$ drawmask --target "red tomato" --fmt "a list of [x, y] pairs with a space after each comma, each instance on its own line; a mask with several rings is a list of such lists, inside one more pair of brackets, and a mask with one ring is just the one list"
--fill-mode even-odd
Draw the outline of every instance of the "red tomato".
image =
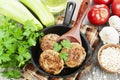
[[112, 5], [112, 13], [115, 15], [120, 16], [120, 0], [113, 0]]
[[108, 20], [110, 16], [110, 10], [107, 5], [103, 4], [98, 4], [100, 5], [96, 4], [98, 5], [93, 5], [91, 9], [89, 10], [88, 15], [88, 19], [92, 24], [97, 25], [104, 25]]
[[96, 4], [104, 4], [108, 5], [112, 3], [113, 0], [94, 0], [92, 1]]

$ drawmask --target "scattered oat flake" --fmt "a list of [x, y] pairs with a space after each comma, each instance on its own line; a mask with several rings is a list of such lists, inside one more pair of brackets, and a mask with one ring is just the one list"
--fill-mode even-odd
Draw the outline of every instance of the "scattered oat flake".
[[93, 80], [90, 78], [88, 78], [88, 80]]

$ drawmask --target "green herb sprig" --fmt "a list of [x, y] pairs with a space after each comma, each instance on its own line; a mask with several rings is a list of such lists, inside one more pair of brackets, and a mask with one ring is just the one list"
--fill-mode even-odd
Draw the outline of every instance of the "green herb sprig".
[[54, 44], [54, 49], [53, 50], [57, 52], [59, 52], [62, 48], [61, 44], [57, 43], [56, 41]]
[[37, 33], [35, 27], [37, 25], [33, 25], [32, 21], [26, 21], [25, 25], [24, 26], [14, 21], [9, 18], [4, 16], [0, 16], [0, 68], [3, 68], [3, 73], [2, 71], [3, 76], [7, 77], [8, 78], [19, 78], [21, 73], [21, 68], [24, 66], [26, 62], [28, 62], [31, 57], [29, 52], [29, 48], [30, 46], [34, 46], [36, 44], [36, 40], [39, 35], [38, 31]]
[[64, 40], [59, 43], [55, 42], [54, 45], [54, 49], [52, 50], [59, 52], [60, 54], [59, 53], [60, 58], [64, 60], [65, 62], [68, 58], [68, 53], [66, 52], [61, 52], [63, 53], [60, 52], [62, 48], [65, 48], [70, 49], [72, 45], [69, 40]]
[[68, 53], [66, 52], [62, 52], [64, 53], [60, 53], [60, 55], [59, 55], [61, 59], [63, 59], [65, 61], [69, 60], [68, 59]]
[[63, 40], [62, 42], [61, 40], [61, 45], [65, 48], [70, 49], [72, 45], [69, 40]]

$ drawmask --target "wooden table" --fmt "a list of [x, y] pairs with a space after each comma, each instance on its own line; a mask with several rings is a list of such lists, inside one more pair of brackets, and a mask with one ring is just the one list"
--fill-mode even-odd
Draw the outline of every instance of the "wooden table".
[[[94, 53], [93, 62], [92, 63], [92, 67], [85, 72], [82, 76], [83, 77], [81, 77], [78, 79], [77, 80], [116, 80], [120, 80], [120, 74], [111, 74], [104, 71], [99, 67], [96, 57], [98, 49], [99, 49], [102, 44], [102, 42], [100, 42], [100, 43], [96, 49]], [[75, 1], [77, 4], [75, 12], [73, 19], [74, 21], [76, 19], [77, 11], [82, 0], [81, 1], [79, 0], [68, 0], [71, 1]], [[89, 24], [89, 20], [88, 22], [87, 17], [84, 21], [84, 24]], [[10, 80], [3, 77], [0, 76], [0, 80]], [[71, 80], [76, 80], [74, 77], [74, 79], [72, 78], [73, 79], [68, 79]], [[91, 6], [93, 4], [92, 1], [92, 0], [91, 1]], [[57, 79], [60, 80], [64, 80], [62, 79]], [[34, 80], [36, 79], [32, 79], [30, 80]], [[19, 80], [21, 80], [20, 78]]]
[[[98, 64], [96, 57], [98, 50], [100, 47], [101, 45], [102, 47], [102, 41], [98, 46], [94, 53], [94, 61], [92, 65], [91, 70], [89, 70], [84, 74], [83, 75], [80, 80], [120, 80], [120, 74], [111, 74], [106, 72], [102, 70]], [[80, 2], [81, 4], [80, 0], [73, 0], [71, 1], [76, 1], [77, 5], [75, 6], [77, 7], [75, 13], [74, 17], [73, 18], [74, 21], [76, 18], [77, 11], [79, 7]], [[85, 19], [83, 24], [90, 24], [88, 20], [86, 19], [88, 18]], [[91, 6], [95, 3], [92, 2], [92, 0], [89, 0], [91, 1]], [[81, 1], [82, 1], [83, 0], [81, 0]]]
[[120, 80], [120, 74], [116, 74], [118, 73], [114, 74], [108, 73], [102, 70], [98, 64], [96, 56], [99, 48], [100, 48], [101, 45], [102, 47], [102, 41], [98, 46], [94, 54], [94, 58], [93, 67], [92, 65], [91, 70], [87, 71], [82, 77], [80, 80]]
[[[118, 73], [114, 74], [108, 73], [102, 70], [98, 64], [96, 56], [99, 48], [100, 48], [101, 45], [102, 47], [102, 42], [100, 42], [100, 43], [97, 47], [94, 53], [94, 56], [93, 65], [90, 70], [89, 70], [85, 73], [84, 74], [81, 78], [80, 80], [120, 80], [120, 74], [116, 74]], [[90, 24], [87, 19], [83, 21], [85, 22], [84, 23]], [[92, 3], [92, 0], [91, 1], [91, 6], [95, 3]], [[79, 0], [75, 0], [78, 2], [79, 2]], [[77, 5], [78, 7], [78, 4]]]

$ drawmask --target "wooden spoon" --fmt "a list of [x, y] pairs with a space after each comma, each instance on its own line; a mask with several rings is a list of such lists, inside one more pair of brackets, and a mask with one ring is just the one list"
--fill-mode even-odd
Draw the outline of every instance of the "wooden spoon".
[[80, 27], [83, 21], [83, 20], [85, 17], [88, 11], [88, 9], [90, 6], [90, 0], [83, 0], [83, 1], [79, 9], [78, 16], [77, 14], [77, 19], [75, 23], [71, 29], [60, 37], [58, 40], [59, 43], [60, 41], [66, 39], [70, 41], [71, 42], [76, 42], [82, 44], [80, 36]]

